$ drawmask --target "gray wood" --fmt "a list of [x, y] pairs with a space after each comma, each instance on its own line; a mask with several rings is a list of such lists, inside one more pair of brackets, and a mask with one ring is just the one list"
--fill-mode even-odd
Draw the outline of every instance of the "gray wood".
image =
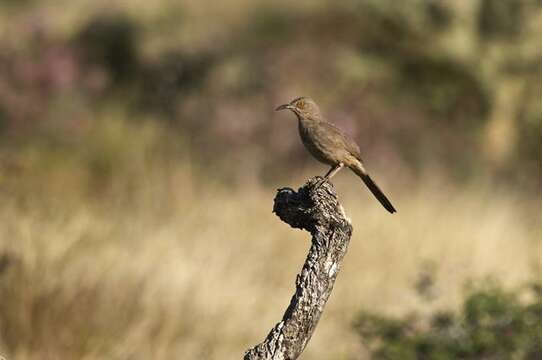
[[[302, 229], [312, 233], [312, 243], [301, 272], [296, 279], [296, 289], [291, 301], [280, 322], [274, 326], [263, 342], [248, 350], [244, 355], [244, 360], [282, 360], [297, 359], [307, 345], [317, 325], [326, 303], [330, 295], [343, 258], [346, 254], [352, 231], [352, 227], [339, 202], [332, 184], [325, 182], [315, 190], [315, 186], [321, 178], [317, 177], [311, 179], [296, 192], [292, 189], [286, 188], [279, 189], [274, 201], [274, 207], [273, 212], [282, 220], [294, 228]], [[269, 271], [272, 271], [273, 262], [269, 262]]]

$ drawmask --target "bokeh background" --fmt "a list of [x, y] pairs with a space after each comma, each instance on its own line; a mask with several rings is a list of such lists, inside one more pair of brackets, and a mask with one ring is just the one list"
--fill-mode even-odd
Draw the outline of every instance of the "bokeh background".
[[351, 247], [319, 326], [304, 354], [304, 359], [378, 359], [359, 327], [360, 312], [399, 318], [461, 308], [466, 283], [492, 280], [513, 295], [518, 287], [539, 277], [542, 254], [542, 150], [542, 2], [537, 0], [349, 0], [345, 1], [163, 0], [0, 0], [0, 354], [11, 360], [50, 359], [240, 359], [245, 349], [261, 341], [286, 308], [309, 244], [307, 234], [290, 229], [270, 212], [276, 187], [300, 187], [307, 178], [328, 170], [307, 155], [298, 137], [295, 116], [272, 111], [278, 105], [305, 94], [319, 102], [326, 116], [358, 140], [369, 170], [399, 210], [389, 216], [351, 172], [341, 172], [333, 181], [354, 227]]

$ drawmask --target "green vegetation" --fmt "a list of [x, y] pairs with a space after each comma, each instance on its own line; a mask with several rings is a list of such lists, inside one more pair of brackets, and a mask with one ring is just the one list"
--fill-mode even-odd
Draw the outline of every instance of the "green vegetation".
[[[328, 115], [336, 118], [341, 111], [348, 112], [342, 124], [360, 134], [366, 146], [401, 155], [392, 162], [417, 177], [428, 166], [439, 164], [439, 170], [464, 181], [483, 176], [535, 187], [541, 177], [542, 159], [537, 147], [542, 121], [540, 106], [542, 68], [539, 63], [542, 8], [537, 0], [472, 1], [468, 2], [412, 0], [398, 6], [392, 1], [303, 2], [298, 4], [226, 2], [209, 12], [205, 1], [199, 5], [182, 2], [174, 7], [165, 0], [146, 5], [117, 5], [105, 13], [99, 4], [80, 0], [67, 5], [60, 15], [51, 1], [0, 4], [6, 10], [0, 30], [0, 57], [4, 70], [0, 75], [0, 128], [5, 137], [25, 138], [30, 134], [65, 131], [94, 116], [94, 110], [122, 106], [130, 117], [143, 113], [194, 139], [191, 146], [202, 162], [212, 161], [227, 179], [233, 176], [227, 164], [248, 151], [292, 152], [292, 146], [274, 141], [268, 136], [277, 132], [271, 109], [277, 103], [300, 93], [311, 95], [322, 103]], [[257, 177], [267, 178], [280, 163], [266, 159], [256, 171]], [[213, 157], [225, 145], [232, 156]], [[9, 35], [15, 31], [21, 36], [15, 43]], [[532, 176], [521, 175], [527, 169]], [[300, 153], [295, 158], [304, 161]]]
[[360, 314], [355, 327], [362, 341], [368, 344], [374, 359], [521, 359], [538, 359], [542, 357], [542, 285], [538, 282], [524, 289], [504, 290], [495, 284], [488, 284], [472, 288], [468, 291], [458, 312], [436, 311], [428, 316], [409, 316], [401, 319], [368, 313]]

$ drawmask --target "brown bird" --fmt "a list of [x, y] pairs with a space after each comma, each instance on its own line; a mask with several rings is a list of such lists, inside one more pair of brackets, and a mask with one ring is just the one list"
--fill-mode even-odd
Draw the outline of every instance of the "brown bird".
[[368, 174], [361, 159], [360, 150], [357, 144], [341, 130], [333, 124], [329, 122], [323, 117], [317, 104], [310, 97], [301, 97], [295, 99], [289, 103], [277, 107], [276, 111], [288, 109], [292, 111], [298, 118], [298, 128], [303, 143], [307, 150], [318, 160], [332, 167], [326, 174], [320, 184], [330, 179], [340, 170], [345, 166], [349, 168], [362, 179], [365, 184], [382, 205], [391, 213], [397, 212], [396, 210], [388, 199]]

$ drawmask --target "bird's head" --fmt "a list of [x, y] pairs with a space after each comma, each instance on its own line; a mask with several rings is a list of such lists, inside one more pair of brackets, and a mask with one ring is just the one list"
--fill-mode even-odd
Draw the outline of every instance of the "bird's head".
[[304, 118], [311, 118], [315, 119], [321, 117], [320, 110], [317, 104], [309, 97], [300, 97], [293, 100], [289, 103], [278, 106], [275, 110], [279, 111], [287, 109], [292, 111], [298, 116]]

